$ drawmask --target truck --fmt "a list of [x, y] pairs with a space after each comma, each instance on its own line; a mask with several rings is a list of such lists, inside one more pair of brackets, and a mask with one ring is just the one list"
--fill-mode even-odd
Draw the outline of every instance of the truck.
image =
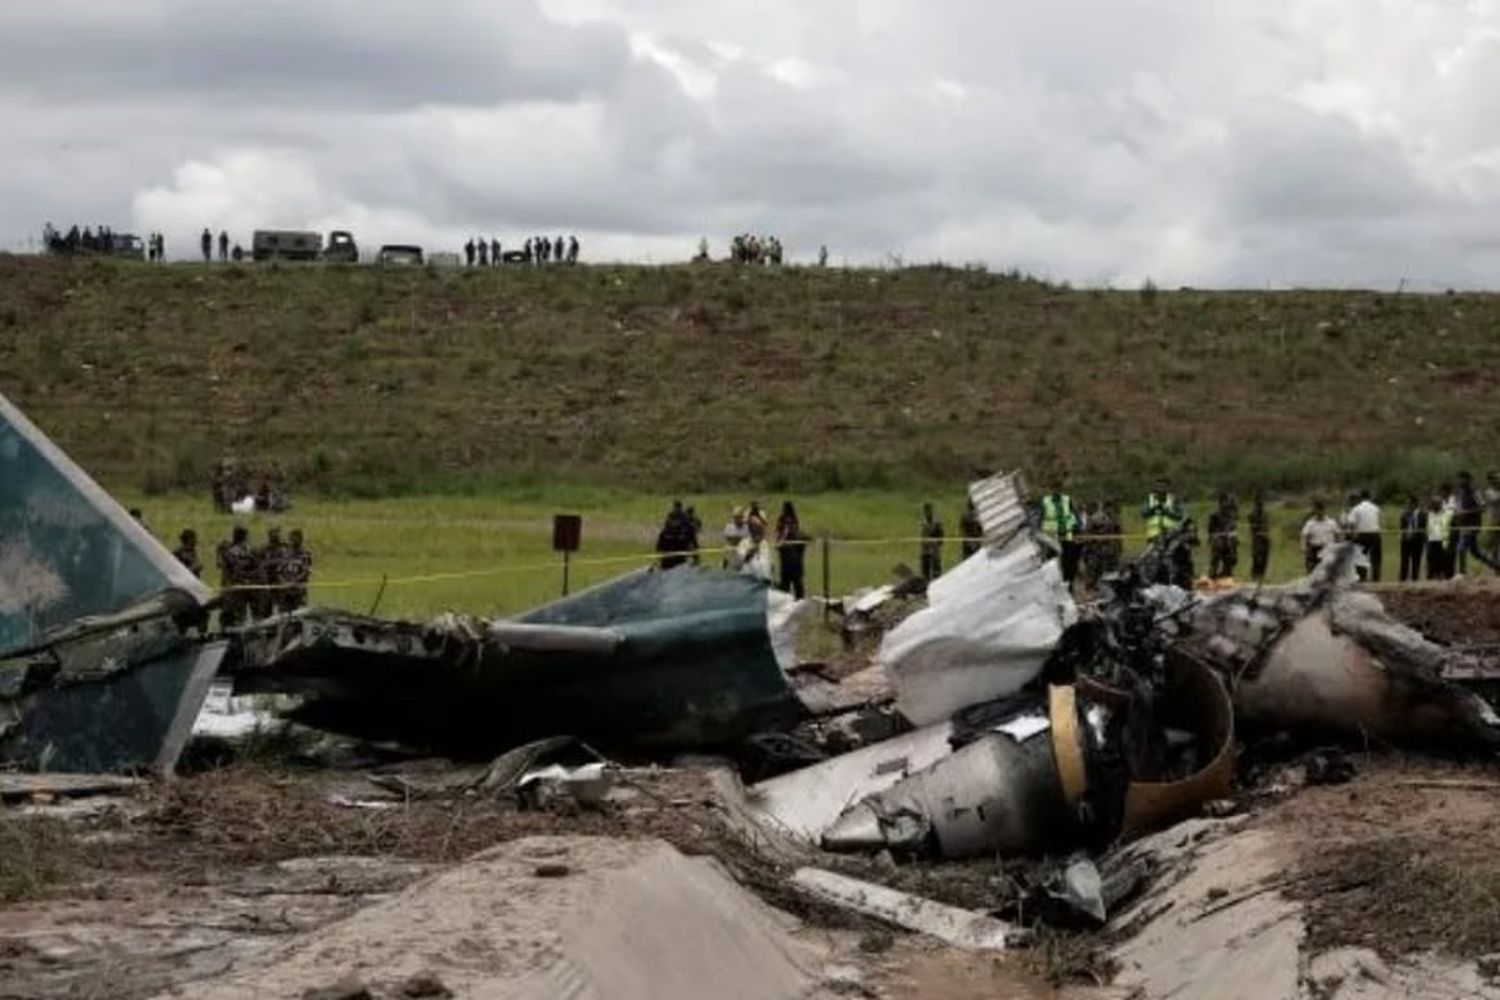
[[423, 262], [423, 251], [420, 246], [399, 244], [388, 244], [381, 247], [376, 258], [377, 263], [381, 265], [408, 266], [421, 266]]
[[137, 260], [146, 260], [146, 250], [144, 242], [139, 236], [129, 233], [114, 233], [112, 239], [112, 245], [111, 254], [116, 257]]
[[322, 254], [323, 260], [331, 262], [357, 263], [359, 259], [358, 248], [353, 236], [349, 231], [336, 230], [329, 233], [327, 245]]
[[318, 232], [287, 230], [255, 230], [252, 241], [252, 258], [256, 261], [281, 260], [304, 261], [317, 260], [322, 253], [322, 237]]
[[257, 261], [277, 260], [308, 261], [322, 260], [332, 262], [357, 263], [359, 258], [357, 244], [351, 232], [338, 230], [329, 232], [326, 248], [321, 234], [315, 231], [275, 230], [264, 229], [254, 231], [252, 243], [252, 258]]

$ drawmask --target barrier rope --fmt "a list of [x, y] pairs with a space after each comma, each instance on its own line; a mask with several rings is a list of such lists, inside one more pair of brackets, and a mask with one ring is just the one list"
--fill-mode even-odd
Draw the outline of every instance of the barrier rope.
[[[719, 545], [687, 550], [655, 551], [580, 559], [553, 559], [548, 561], [488, 567], [480, 569], [417, 574], [399, 577], [377, 576], [328, 581], [319, 580], [299, 583], [238, 584], [217, 589], [219, 593], [306, 589], [331, 590], [385, 586], [417, 585], [562, 570], [565, 564], [571, 569], [631, 564], [650, 565], [664, 558], [691, 560], [726, 557], [736, 549], [732, 545]], [[872, 548], [905, 545], [981, 543], [981, 539], [958, 535], [936, 539], [920, 536], [900, 536], [870, 539], [805, 539], [783, 543], [765, 542], [768, 548], [821, 546], [825, 540], [830, 550], [841, 548]], [[1142, 541], [1149, 539], [1143, 531], [1114, 534], [1078, 534], [1070, 540], [1079, 543]], [[1500, 525], [1457, 529], [1457, 532], [1481, 534], [1500, 531]], [[1210, 539], [1224, 537], [1244, 539], [1243, 532], [1206, 535]], [[1379, 531], [1382, 536], [1399, 536], [1406, 534], [1398, 528]], [[1426, 536], [1424, 531], [1416, 535], [1425, 545]]]

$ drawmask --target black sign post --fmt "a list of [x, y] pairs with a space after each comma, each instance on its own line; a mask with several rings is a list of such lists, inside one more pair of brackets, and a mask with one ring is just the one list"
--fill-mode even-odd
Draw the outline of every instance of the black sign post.
[[553, 550], [563, 554], [563, 572], [562, 595], [567, 596], [569, 592], [570, 554], [579, 550], [581, 543], [582, 519], [580, 515], [558, 514], [553, 517]]

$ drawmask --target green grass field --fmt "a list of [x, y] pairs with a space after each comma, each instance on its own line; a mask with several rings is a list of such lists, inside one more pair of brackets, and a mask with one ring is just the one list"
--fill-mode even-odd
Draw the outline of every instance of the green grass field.
[[1069, 290], [1020, 276], [932, 266], [885, 270], [606, 266], [456, 270], [329, 266], [144, 264], [0, 256], [0, 388], [104, 483], [153, 492], [205, 489], [214, 461], [228, 451], [252, 467], [280, 463], [300, 494], [387, 496], [466, 492], [504, 496], [519, 483], [585, 483], [656, 492], [818, 493], [848, 489], [939, 490], [1000, 468], [1024, 468], [1038, 484], [1051, 468], [1066, 467], [1078, 494], [1139, 495], [1159, 473], [1173, 476], [1181, 496], [1207, 497], [1220, 488], [1284, 496], [1370, 485], [1389, 496], [1497, 463], [1500, 295], [1301, 291], [1265, 292]]
[[[447, 610], [490, 615], [516, 613], [558, 596], [562, 571], [550, 549], [552, 513], [571, 512], [585, 517], [583, 548], [571, 573], [575, 589], [647, 564], [665, 503], [651, 493], [560, 487], [515, 489], [484, 497], [407, 497], [383, 500], [304, 499], [288, 516], [238, 518], [251, 527], [253, 541], [260, 543], [269, 524], [302, 528], [315, 555], [314, 603], [368, 612], [380, 593], [379, 614], [421, 620]], [[915, 536], [922, 493], [851, 491], [795, 497], [805, 530], [830, 539], [832, 592], [836, 597], [861, 586], [886, 582], [897, 563], [918, 566], [916, 545], [909, 541], [868, 545], [864, 541]], [[200, 535], [200, 556], [211, 563], [214, 546], [237, 519], [213, 513], [206, 497], [177, 494], [148, 497], [127, 493], [119, 498], [128, 505], [141, 505], [152, 530], [170, 547], [181, 527], [194, 527]], [[1295, 537], [1301, 510], [1276, 509], [1272, 579], [1290, 579], [1301, 572]], [[706, 545], [714, 544], [732, 506], [748, 498], [716, 493], [683, 497], [703, 513]], [[961, 499], [933, 497], [950, 535], [956, 532]], [[807, 575], [810, 591], [820, 593], [823, 570], [821, 545], [812, 546]], [[948, 544], [944, 565], [955, 565], [959, 555], [957, 542]], [[1248, 548], [1242, 552], [1242, 571], [1248, 571]], [[1207, 511], [1194, 511], [1201, 525]], [[767, 506], [781, 498], [762, 497]], [[205, 574], [216, 585], [216, 572]]]
[[[230, 527], [205, 501], [214, 462], [229, 453], [254, 470], [281, 466], [300, 507], [283, 525], [304, 527], [316, 556], [316, 601], [368, 610], [387, 576], [380, 613], [420, 617], [444, 610], [513, 613], [557, 594], [561, 575], [549, 550], [551, 514], [577, 512], [587, 519], [577, 587], [627, 569], [650, 550], [662, 513], [676, 494], [697, 505], [712, 543], [733, 505], [756, 495], [770, 511], [791, 494], [810, 533], [840, 541], [912, 537], [922, 499], [935, 499], [952, 536], [967, 479], [1019, 467], [1037, 487], [1062, 468], [1077, 498], [1116, 497], [1129, 512], [1158, 475], [1171, 475], [1182, 498], [1259, 490], [1279, 499], [1272, 578], [1297, 573], [1295, 529], [1309, 496], [1372, 486], [1388, 503], [1411, 489], [1425, 493], [1466, 466], [1481, 475], [1499, 461], [1500, 295], [1476, 294], [1070, 290], [1020, 275], [937, 267], [879, 270], [605, 266], [456, 270], [329, 266], [148, 264], [0, 256], [0, 389], [92, 474], [147, 515], [166, 541], [189, 524], [201, 533], [206, 558]], [[833, 592], [887, 580], [895, 563], [916, 564], [915, 543], [833, 545]], [[813, 547], [807, 581], [821, 589], [821, 547]]]

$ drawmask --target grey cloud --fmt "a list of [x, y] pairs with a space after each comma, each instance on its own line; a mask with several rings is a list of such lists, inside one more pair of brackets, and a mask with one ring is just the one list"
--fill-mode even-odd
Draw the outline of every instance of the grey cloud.
[[[0, 161], [0, 214], [9, 246], [48, 219], [120, 222], [129, 214], [189, 241], [199, 226], [350, 222], [370, 236], [456, 242], [469, 230], [512, 234], [575, 229], [623, 256], [689, 255], [700, 234], [718, 242], [743, 228], [777, 233], [805, 254], [826, 242], [837, 259], [977, 260], [1077, 281], [1210, 284], [1369, 283], [1421, 266], [1453, 284], [1482, 281], [1500, 256], [1495, 240], [1473, 223], [1500, 208], [1500, 161], [1492, 152], [1489, 80], [1489, 18], [1424, 0], [1333, 0], [1311, 12], [1289, 0], [1145, 3], [1140, 0], [1031, 0], [1010, 6], [967, 0], [920, 5], [882, 0], [765, 0], [753, 8], [688, 0], [555, 0], [413, 4], [384, 0], [219, 5], [173, 0], [0, 5], [0, 112], [7, 124], [7, 157]], [[1427, 29], [1392, 35], [1413, 3]], [[1399, 67], [1407, 93], [1387, 79], [1386, 65]]]
[[1237, 122], [1229, 150], [1224, 186], [1229, 199], [1229, 212], [1241, 218], [1273, 221], [1280, 225], [1317, 222], [1330, 219], [1374, 219], [1415, 212], [1433, 201], [1402, 151], [1392, 141], [1365, 137], [1346, 121], [1284, 105], [1261, 109]]
[[544, 19], [531, 2], [422, 4], [383, 0], [325, 0], [316, 4], [275, 0], [230, 4], [175, 0], [141, 0], [119, 5], [67, 0], [56, 4], [0, 4], [0, 88], [51, 104], [87, 99], [101, 103], [148, 94], [163, 103], [390, 109], [433, 103], [482, 104], [513, 100], [568, 100], [606, 88], [625, 67], [629, 52], [620, 30], [594, 25], [568, 27]]

